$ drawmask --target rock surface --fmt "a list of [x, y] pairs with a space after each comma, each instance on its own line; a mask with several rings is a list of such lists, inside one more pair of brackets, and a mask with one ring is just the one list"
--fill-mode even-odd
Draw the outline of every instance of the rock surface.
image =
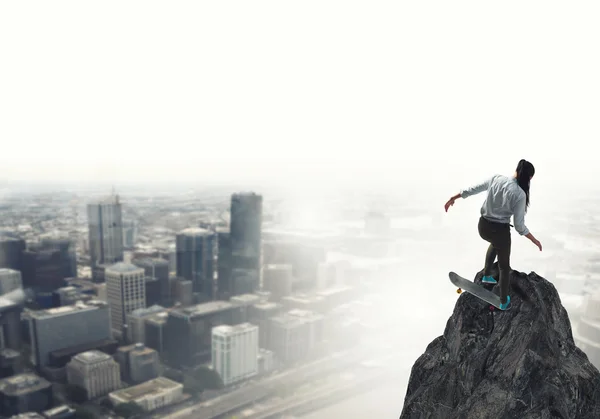
[[[511, 277], [511, 309], [507, 311], [489, 310], [490, 305], [465, 292], [459, 297], [452, 315], [448, 321], [443, 335], [432, 341], [413, 366], [400, 419], [515, 419], [576, 419], [600, 419], [600, 372], [588, 360], [587, 356], [575, 346], [569, 318], [555, 287], [548, 281], [532, 272], [528, 275], [513, 270]], [[481, 284], [482, 272], [476, 275], [475, 282]], [[485, 285], [498, 293], [500, 287]], [[498, 278], [496, 264], [494, 277]]]

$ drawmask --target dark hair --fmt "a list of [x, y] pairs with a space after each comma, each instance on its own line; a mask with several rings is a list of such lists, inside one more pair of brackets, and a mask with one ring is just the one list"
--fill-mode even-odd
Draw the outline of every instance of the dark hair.
[[530, 179], [535, 175], [535, 169], [532, 163], [524, 159], [521, 159], [518, 164], [516, 170], [517, 178], [517, 182], [526, 195], [526, 209], [529, 205], [530, 197]]

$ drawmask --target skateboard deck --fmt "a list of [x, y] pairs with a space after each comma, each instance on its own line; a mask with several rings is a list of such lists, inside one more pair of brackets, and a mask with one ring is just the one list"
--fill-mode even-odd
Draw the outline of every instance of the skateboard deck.
[[500, 297], [492, 292], [484, 288], [484, 287], [462, 277], [454, 272], [449, 272], [449, 277], [451, 282], [458, 287], [457, 292], [459, 294], [464, 290], [499, 309], [501, 304]]

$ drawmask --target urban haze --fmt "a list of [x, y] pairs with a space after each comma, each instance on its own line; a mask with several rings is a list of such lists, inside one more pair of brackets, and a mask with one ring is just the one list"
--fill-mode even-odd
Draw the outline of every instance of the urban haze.
[[446, 214], [444, 204], [450, 196], [494, 174], [512, 175], [520, 158], [536, 165], [526, 225], [543, 244], [543, 252], [513, 232], [511, 267], [524, 273], [535, 272], [554, 284], [568, 313], [576, 342], [596, 367], [600, 367], [600, 341], [585, 336], [578, 325], [594, 323], [600, 314], [590, 308], [600, 300], [598, 159], [600, 66], [597, 50], [599, 6], [592, 2], [561, 4], [504, 2], [501, 6], [465, 2], [236, 2], [232, 3], [156, 2], [7, 2], [0, 5], [0, 203], [1, 417], [36, 411], [42, 417], [118, 418], [397, 418], [401, 413], [412, 366], [433, 340], [442, 334], [459, 298], [447, 275], [452, 270], [470, 279], [482, 269], [487, 245], [476, 231], [483, 195], [459, 201]]

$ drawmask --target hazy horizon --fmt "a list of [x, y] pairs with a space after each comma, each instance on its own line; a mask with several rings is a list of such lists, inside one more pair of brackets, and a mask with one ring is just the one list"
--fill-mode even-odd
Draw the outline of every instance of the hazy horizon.
[[406, 177], [420, 183], [452, 182], [456, 187], [494, 172], [510, 174], [520, 157], [534, 161], [541, 179], [556, 179], [567, 174], [580, 184], [598, 173], [592, 162], [596, 156], [587, 149], [599, 138], [600, 128], [597, 124], [600, 64], [595, 41], [600, 38], [598, 3], [505, 2], [501, 5], [460, 2], [411, 3], [307, 2], [292, 4], [265, 1], [225, 3], [109, 1], [98, 3], [65, 2], [3, 2], [0, 6], [0, 50], [5, 64], [1, 66], [0, 181], [155, 182], [233, 182], [322, 184], [383, 183], [393, 189]]

